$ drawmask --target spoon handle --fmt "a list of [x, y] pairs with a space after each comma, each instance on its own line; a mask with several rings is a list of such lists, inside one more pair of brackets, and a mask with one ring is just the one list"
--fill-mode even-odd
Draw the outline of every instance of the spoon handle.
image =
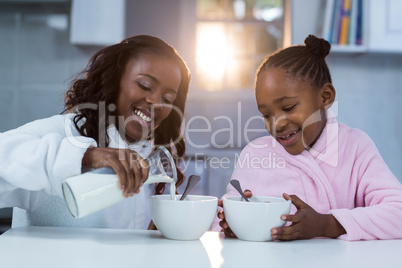
[[200, 180], [201, 179], [200, 176], [196, 175], [191, 175], [189, 178], [188, 183], [186, 187], [184, 192], [181, 197], [180, 200], [184, 200], [187, 195], [192, 189]]
[[234, 179], [230, 181], [230, 184], [238, 191], [245, 201], [249, 202], [249, 200], [244, 194], [241, 188], [240, 184], [241, 183], [237, 180]]

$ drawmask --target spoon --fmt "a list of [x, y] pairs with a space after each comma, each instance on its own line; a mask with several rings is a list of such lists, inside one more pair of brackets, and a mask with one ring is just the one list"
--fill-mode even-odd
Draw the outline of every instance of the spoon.
[[181, 197], [180, 200], [184, 200], [187, 195], [192, 189], [200, 180], [201, 179], [200, 176], [196, 175], [191, 175], [189, 178], [188, 183], [186, 187], [184, 192]]
[[244, 194], [243, 190], [241, 189], [240, 182], [237, 180], [234, 179], [230, 181], [230, 184], [238, 191], [245, 201], [249, 202], [249, 200]]

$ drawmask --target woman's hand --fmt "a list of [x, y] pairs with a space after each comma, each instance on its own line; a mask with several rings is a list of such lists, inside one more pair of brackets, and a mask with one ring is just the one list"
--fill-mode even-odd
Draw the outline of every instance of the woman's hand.
[[308, 239], [316, 237], [328, 237], [335, 238], [347, 232], [344, 229], [336, 219], [330, 214], [321, 214], [317, 212], [295, 195], [289, 195], [284, 192], [283, 197], [287, 200], [291, 200], [297, 209], [297, 212], [293, 215], [282, 215], [280, 219], [291, 222], [293, 223], [289, 226], [271, 229], [271, 235], [273, 239], [280, 240], [285, 240]]
[[[225, 219], [224, 211], [222, 210], [220, 211], [219, 211], [217, 215], [218, 217], [221, 221], [219, 223], [220, 227], [222, 227], [222, 231], [223, 231], [226, 237], [238, 238], [236, 236], [229, 227], [229, 226]], [[251, 198], [253, 196], [251, 191], [250, 190], [246, 190], [245, 189], [244, 194], [247, 198]], [[219, 206], [223, 208], [223, 202], [222, 200], [218, 200], [218, 206]]]
[[93, 168], [97, 168], [109, 166], [113, 168], [119, 177], [119, 188], [122, 190], [125, 197], [133, 196], [135, 193], [139, 193], [139, 189], [148, 178], [149, 170], [149, 164], [134, 151], [127, 149], [101, 148], [94, 147], [90, 147], [86, 151], [82, 160], [82, 165]]

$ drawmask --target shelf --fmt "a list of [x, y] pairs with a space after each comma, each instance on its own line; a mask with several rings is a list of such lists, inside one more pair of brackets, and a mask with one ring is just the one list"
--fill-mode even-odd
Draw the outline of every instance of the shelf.
[[[324, 14], [324, 20], [321, 37], [332, 36], [332, 41], [335, 32], [338, 32], [338, 39], [344, 29], [344, 33], [350, 33], [351, 29], [354, 29], [353, 34], [359, 32], [355, 27], [360, 24], [360, 36], [363, 45], [342, 45], [336, 44], [332, 45], [331, 52], [338, 53], [393, 53], [398, 54], [402, 53], [402, 46], [400, 45], [402, 41], [402, 1], [398, 0], [389, 0], [385, 1], [371, 0], [327, 0], [325, 7], [322, 6]], [[352, 10], [360, 14], [361, 20], [359, 24], [355, 19], [360, 18]], [[345, 28], [342, 28], [340, 22], [345, 22]], [[343, 6], [346, 2], [348, 7]], [[345, 38], [356, 35], [352, 34]], [[341, 15], [335, 17], [336, 13]], [[339, 18], [344, 18], [344, 20], [339, 20]], [[349, 28], [349, 31], [345, 30]], [[338, 27], [333, 26], [338, 25]]]
[[365, 25], [364, 21], [366, 10], [365, 6], [367, 2], [362, 2], [365, 0], [327, 0], [325, 5], [324, 14], [324, 21], [321, 35], [328, 40], [332, 40], [333, 48], [331, 51], [345, 53], [362, 53], [367, 51], [366, 46], [361, 45], [365, 40], [365, 33], [364, 35]]
[[338, 45], [334, 44], [336, 45], [331, 45], [331, 53], [364, 53], [368, 52], [368, 50], [366, 46], [356, 45]]

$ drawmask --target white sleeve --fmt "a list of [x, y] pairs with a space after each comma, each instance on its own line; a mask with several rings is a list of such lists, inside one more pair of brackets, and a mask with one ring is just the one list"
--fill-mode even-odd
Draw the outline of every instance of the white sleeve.
[[33, 201], [31, 197], [37, 195], [34, 193], [45, 192], [48, 194], [62, 196], [61, 184], [64, 179], [81, 173], [82, 157], [89, 146], [97, 146], [95, 141], [91, 138], [80, 136], [72, 121], [72, 115], [60, 115], [49, 118], [32, 122], [21, 127], [4, 133], [0, 133], [0, 207], [19, 207], [24, 208]]

